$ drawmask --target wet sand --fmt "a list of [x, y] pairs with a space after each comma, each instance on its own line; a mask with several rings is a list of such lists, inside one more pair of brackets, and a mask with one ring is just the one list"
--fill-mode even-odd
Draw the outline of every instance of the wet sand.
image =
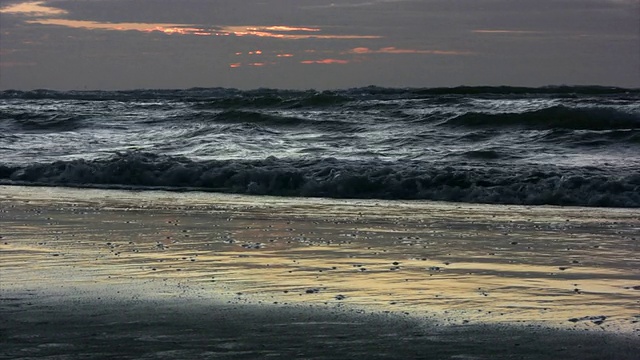
[[640, 345], [640, 210], [504, 206], [441, 203], [277, 198], [197, 193], [180, 193], [1, 186], [0, 199], [0, 358], [203, 358], [253, 358], [293, 356], [307, 358], [428, 358], [635, 359]]

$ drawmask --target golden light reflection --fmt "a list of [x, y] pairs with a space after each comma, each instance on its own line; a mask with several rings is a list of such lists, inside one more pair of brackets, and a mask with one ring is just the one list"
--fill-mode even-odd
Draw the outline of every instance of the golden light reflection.
[[0, 8], [0, 13], [22, 15], [35, 17], [64, 15], [68, 13], [65, 10], [52, 7], [46, 6], [44, 1], [34, 1], [32, 2], [26, 2], [10, 5]]
[[[517, 207], [439, 203], [260, 198], [206, 194], [168, 194], [160, 192], [130, 193], [126, 192], [6, 187], [0, 193], [3, 227], [1, 274], [13, 284], [26, 287], [45, 286], [54, 279], [64, 278], [67, 286], [129, 284], [134, 295], [137, 283], [156, 284], [162, 293], [171, 296], [166, 284], [176, 281], [180, 292], [243, 293], [247, 298], [284, 303], [330, 303], [367, 309], [441, 315], [459, 322], [464, 319], [476, 322], [512, 321], [540, 322], [562, 326], [590, 326], [603, 331], [638, 332], [636, 280], [640, 277], [633, 236], [640, 224], [637, 210], [573, 209], [546, 207]], [[567, 319], [606, 314], [606, 329], [587, 322], [574, 325]]]

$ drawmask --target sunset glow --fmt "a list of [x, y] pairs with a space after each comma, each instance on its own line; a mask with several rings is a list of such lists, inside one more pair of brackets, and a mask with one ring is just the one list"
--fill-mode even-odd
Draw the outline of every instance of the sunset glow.
[[93, 30], [127, 31], [152, 32], [161, 32], [170, 35], [177, 34], [182, 35], [193, 34], [204, 35], [202, 34], [212, 35], [215, 33], [206, 29], [194, 27], [190, 27], [180, 24], [164, 24], [160, 23], [156, 24], [142, 23], [108, 23], [91, 21], [58, 19], [40, 19], [27, 21], [27, 23], [36, 24], [62, 26], [72, 28], [77, 28]]
[[[381, 37], [379, 36], [367, 35], [343, 35], [321, 34], [316, 34], [322, 30], [317, 28], [278, 26], [262, 26], [256, 27], [246, 26], [229, 26], [221, 28], [221, 32], [233, 35], [240, 37], [249, 36], [273, 38], [290, 40], [313, 39], [376, 39]], [[296, 34], [292, 34], [292, 32], [300, 32]]]
[[293, 31], [297, 31], [316, 32], [322, 30], [318, 28], [300, 27], [279, 26], [269, 26], [262, 28], [265, 30], [281, 32]]
[[301, 27], [282, 25], [260, 26], [198, 26], [191, 24], [164, 23], [126, 22], [103, 22], [87, 20], [77, 20], [65, 19], [61, 17], [68, 14], [67, 10], [46, 6], [44, 1], [16, 3], [0, 9], [0, 13], [16, 14], [32, 17], [36, 18], [25, 22], [29, 24], [35, 24], [59, 26], [71, 28], [96, 30], [154, 32], [160, 32], [171, 35], [221, 36], [254, 37], [261, 37], [294, 40], [307, 39], [372, 39], [381, 38], [378, 36], [350, 34], [345, 35], [321, 34], [322, 29], [317, 27]]
[[56, 18], [50, 18], [46, 19], [37, 19], [26, 21], [30, 24], [53, 25], [74, 28], [93, 30], [127, 31], [152, 32], [161, 32], [170, 35], [176, 34], [181, 35], [218, 36], [257, 37], [272, 38], [288, 40], [315, 39], [376, 39], [381, 36], [363, 35], [345, 35], [317, 34], [322, 30], [317, 28], [294, 27], [282, 26], [246, 26], [206, 27], [199, 27], [189, 24], [157, 23], [133, 23], [129, 22], [118, 23], [102, 22], [82, 20], [72, 20]]
[[15, 4], [0, 8], [0, 13], [12, 14], [16, 14], [36, 17], [47, 16], [66, 15], [67, 11], [60, 9], [46, 6], [44, 1], [37, 1], [33, 2], [27, 2]]

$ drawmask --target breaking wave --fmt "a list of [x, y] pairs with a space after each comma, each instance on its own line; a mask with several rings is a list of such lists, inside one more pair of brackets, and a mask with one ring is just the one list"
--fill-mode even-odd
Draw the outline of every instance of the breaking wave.
[[538, 129], [557, 129], [590, 130], [631, 129], [640, 129], [640, 114], [626, 112], [614, 109], [604, 108], [573, 108], [560, 105], [549, 108], [520, 113], [500, 113], [496, 114], [471, 112], [456, 116], [445, 121], [441, 125], [457, 127], [520, 127]]
[[336, 128], [349, 127], [350, 123], [337, 120], [316, 120], [298, 117], [273, 114], [258, 112], [243, 110], [226, 110], [211, 117], [207, 120], [213, 123], [246, 123], [277, 127], [314, 126], [322, 127], [331, 126]]
[[263, 93], [247, 92], [232, 96], [209, 100], [203, 103], [196, 104], [196, 108], [232, 109], [245, 108], [288, 108], [292, 109], [310, 107], [314, 108], [340, 105], [353, 100], [353, 98], [347, 95], [329, 91], [319, 92], [312, 91], [304, 92], [276, 91], [270, 89], [268, 93]]
[[28, 112], [12, 113], [5, 112], [0, 110], [0, 125], [5, 125], [9, 123], [24, 130], [33, 131], [70, 131], [82, 127], [82, 123], [86, 118], [84, 115], [65, 115], [57, 113], [32, 113]]
[[495, 167], [449, 166], [417, 161], [396, 162], [339, 160], [334, 158], [308, 159], [282, 159], [271, 157], [261, 160], [225, 160], [195, 161], [182, 157], [174, 157], [141, 152], [118, 153], [109, 159], [61, 161], [23, 166], [0, 165], [0, 182], [7, 184], [22, 184], [141, 189], [198, 190], [245, 194], [347, 198], [416, 199], [507, 204], [532, 204], [626, 207], [640, 207], [640, 171], [620, 175], [591, 167], [562, 168], [555, 166], [499, 166]]

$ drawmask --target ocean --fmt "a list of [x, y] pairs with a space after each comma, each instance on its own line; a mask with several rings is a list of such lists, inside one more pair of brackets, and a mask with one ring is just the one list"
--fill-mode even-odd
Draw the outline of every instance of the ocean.
[[405, 89], [370, 87], [331, 91], [258, 89], [249, 91], [219, 88], [200, 88], [176, 90], [91, 91], [0, 91], [0, 184], [198, 191], [261, 195], [372, 199], [408, 199], [503, 204], [622, 207], [640, 207], [640, 89], [583, 86], [559, 86], [536, 88], [500, 87], [415, 88]]

